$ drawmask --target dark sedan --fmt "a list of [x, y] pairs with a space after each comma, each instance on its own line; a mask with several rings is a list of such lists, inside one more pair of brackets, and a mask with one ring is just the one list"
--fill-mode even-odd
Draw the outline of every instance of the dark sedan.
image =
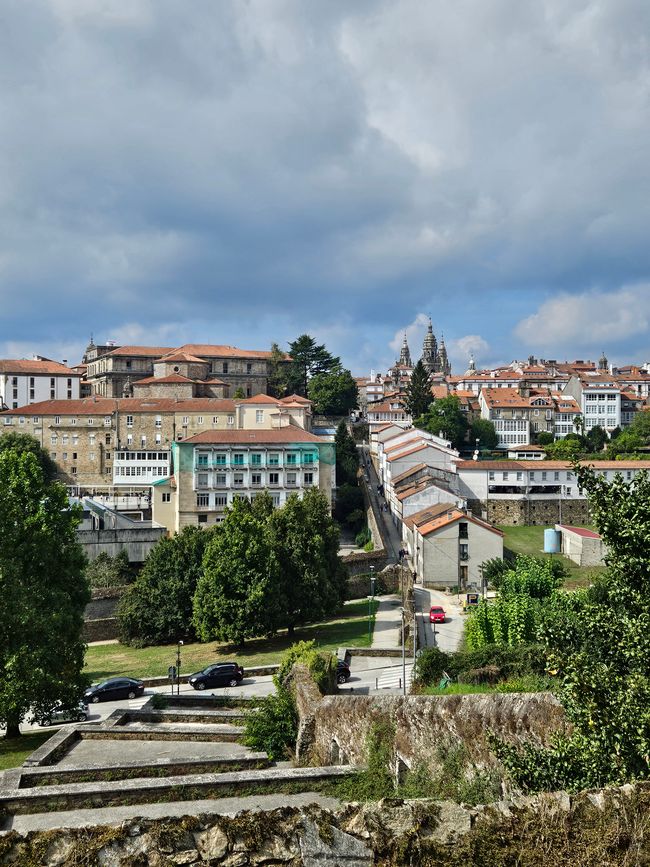
[[120, 678], [111, 678], [99, 684], [91, 686], [84, 694], [84, 701], [95, 703], [102, 701], [110, 701], [122, 699], [132, 699], [142, 695], [144, 691], [144, 682], [126, 677]]
[[337, 666], [336, 679], [338, 684], [342, 684], [347, 682], [351, 676], [351, 672], [349, 664], [342, 660], [337, 661]]
[[220, 663], [209, 666], [203, 670], [191, 675], [188, 682], [196, 690], [203, 690], [207, 688], [228, 686], [234, 687], [240, 684], [244, 676], [244, 669], [236, 663], [232, 662], [225, 663]]

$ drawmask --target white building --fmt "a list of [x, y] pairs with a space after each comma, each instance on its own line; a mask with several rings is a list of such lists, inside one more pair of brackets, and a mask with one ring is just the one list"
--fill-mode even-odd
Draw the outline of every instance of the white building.
[[79, 399], [81, 373], [73, 370], [60, 363], [41, 358], [36, 358], [31, 360], [0, 360], [0, 409], [14, 409], [47, 400]]
[[580, 406], [584, 422], [585, 433], [594, 427], [599, 426], [609, 433], [616, 428], [621, 426], [621, 387], [614, 377], [607, 373], [600, 371], [588, 371], [580, 375], [572, 376], [564, 390], [564, 394], [573, 396]]

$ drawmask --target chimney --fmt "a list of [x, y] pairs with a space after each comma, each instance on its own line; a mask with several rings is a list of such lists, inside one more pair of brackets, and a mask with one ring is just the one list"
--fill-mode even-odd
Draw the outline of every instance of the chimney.
[[63, 359], [62, 362], [63, 365], [67, 365], [68, 361], [67, 359]]

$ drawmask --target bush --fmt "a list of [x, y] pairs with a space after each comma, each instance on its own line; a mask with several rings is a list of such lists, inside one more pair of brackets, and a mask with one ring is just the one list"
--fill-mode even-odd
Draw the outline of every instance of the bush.
[[[416, 680], [425, 685], [437, 685], [444, 671], [452, 677], [464, 682], [471, 683], [497, 682], [531, 675], [544, 677], [547, 661], [545, 648], [538, 644], [523, 644], [516, 647], [496, 645], [487, 645], [477, 650], [469, 650], [448, 654], [436, 647], [423, 650], [416, 662]], [[486, 679], [481, 679], [481, 672], [485, 674]], [[487, 679], [488, 673], [492, 679]]]
[[374, 544], [372, 540], [369, 540], [364, 546], [364, 551], [369, 552], [373, 551], [374, 549]]
[[355, 543], [358, 547], [363, 548], [371, 539], [371, 533], [369, 528], [367, 525], [355, 536]]
[[277, 693], [262, 698], [257, 709], [245, 718], [245, 731], [243, 743], [252, 749], [266, 752], [272, 761], [284, 759], [293, 754], [298, 730], [298, 716], [293, 697], [289, 689], [283, 686], [277, 686]]
[[94, 560], [89, 562], [86, 568], [86, 576], [91, 586], [95, 588], [103, 588], [121, 586], [131, 583], [134, 579], [134, 573], [129, 562], [127, 551], [123, 548], [114, 558], [102, 551]]
[[343, 781], [338, 788], [338, 796], [345, 800], [358, 801], [372, 801], [396, 796], [395, 778], [391, 772], [392, 757], [395, 729], [388, 721], [380, 720], [373, 722], [366, 741], [367, 759], [366, 769]]
[[328, 652], [319, 651], [316, 647], [315, 642], [311, 640], [298, 642], [290, 647], [283, 655], [278, 672], [274, 676], [274, 683], [279, 690], [295, 664], [301, 663], [307, 666], [322, 695], [332, 691], [336, 664], [334, 655]]
[[491, 558], [483, 563], [480, 568], [482, 576], [490, 586], [498, 590], [500, 585], [503, 575], [512, 568], [511, 564], [501, 558]]

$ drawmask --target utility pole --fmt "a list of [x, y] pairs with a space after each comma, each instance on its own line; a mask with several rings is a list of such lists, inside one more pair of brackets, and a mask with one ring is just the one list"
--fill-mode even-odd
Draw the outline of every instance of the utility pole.
[[402, 688], [403, 696], [406, 696], [406, 678], [405, 663], [406, 665], [405, 656], [405, 624], [406, 620], [405, 615], [405, 610], [402, 606], [401, 610], [402, 626]]

